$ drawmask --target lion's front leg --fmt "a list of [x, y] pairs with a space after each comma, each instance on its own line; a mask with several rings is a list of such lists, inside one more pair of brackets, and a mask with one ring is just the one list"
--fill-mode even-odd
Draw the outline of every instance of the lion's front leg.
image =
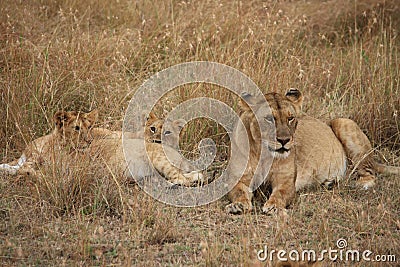
[[185, 174], [189, 177], [187, 177], [183, 174], [181, 170], [170, 163], [166, 160], [165, 161], [161, 160], [152, 160], [152, 164], [155, 169], [170, 182], [177, 185], [189, 186], [194, 182], [197, 180], [195, 178], [199, 177], [201, 175], [189, 174]]
[[37, 168], [35, 163], [33, 162], [25, 162], [25, 164], [20, 167], [17, 172], [17, 175], [22, 176], [38, 177], [38, 173], [36, 170]]
[[228, 204], [225, 208], [226, 212], [232, 214], [242, 214], [248, 212], [252, 210], [252, 202], [251, 202], [253, 194], [252, 193], [247, 185], [241, 181], [239, 181], [239, 183], [229, 192], [228, 196], [229, 200], [233, 203]]
[[272, 179], [272, 193], [271, 195], [264, 205], [262, 209], [264, 213], [268, 213], [279, 210], [285, 210], [288, 205], [292, 203], [295, 198], [296, 191], [295, 190], [295, 180], [293, 176], [289, 176], [284, 178], [280, 177], [279, 179]]

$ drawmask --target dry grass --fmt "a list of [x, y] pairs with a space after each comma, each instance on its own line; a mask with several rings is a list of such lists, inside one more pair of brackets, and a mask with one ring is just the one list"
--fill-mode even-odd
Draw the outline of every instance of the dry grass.
[[[400, 145], [400, 96], [399, 4], [397, 0], [337, 1], [227, 1], [144, 1], [44, 0], [26, 1], [4, 0], [0, 8], [0, 111], [0, 160], [5, 163], [19, 156], [26, 143], [48, 132], [52, 127], [52, 116], [56, 110], [88, 110], [99, 107], [101, 124], [112, 129], [121, 129], [123, 115], [134, 90], [155, 72], [178, 63], [196, 60], [216, 61], [239, 69], [250, 77], [266, 92], [296, 87], [302, 90], [306, 97], [305, 111], [324, 120], [341, 115], [356, 120], [378, 149], [380, 160], [399, 165]], [[357, 192], [351, 179], [331, 191], [319, 190], [301, 194], [285, 223], [276, 218], [263, 215], [258, 210], [252, 214], [241, 216], [226, 215], [223, 211], [226, 199], [204, 207], [183, 209], [167, 206], [152, 199], [117, 174], [112, 173], [100, 163], [85, 159], [72, 168], [65, 168], [68, 161], [43, 168], [43, 178], [22, 177], [16, 178], [0, 177], [0, 263], [6, 265], [51, 265], [220, 266], [263, 266], [256, 259], [256, 251], [266, 245], [272, 249], [333, 249], [338, 238], [346, 238], [351, 249], [370, 250], [377, 254], [397, 254], [397, 265], [400, 257], [400, 180], [394, 176], [381, 176], [377, 187], [372, 192]], [[199, 95], [212, 96], [236, 107], [235, 99], [230, 94], [206, 85], [195, 85], [179, 89], [171, 94], [169, 103], [164, 101], [157, 112], [169, 111], [176, 103]], [[194, 121], [184, 139], [185, 148], [191, 150], [202, 135], [211, 135], [220, 144], [220, 160], [226, 153], [226, 135], [211, 122], [206, 124]], [[325, 262], [323, 266], [341, 266], [343, 262]], [[347, 266], [368, 266], [366, 261]]]

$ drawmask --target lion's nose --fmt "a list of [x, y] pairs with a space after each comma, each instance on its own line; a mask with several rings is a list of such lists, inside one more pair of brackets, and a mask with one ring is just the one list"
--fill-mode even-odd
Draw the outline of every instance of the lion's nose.
[[290, 138], [284, 137], [280, 138], [277, 138], [277, 141], [283, 146], [285, 146], [290, 140]]

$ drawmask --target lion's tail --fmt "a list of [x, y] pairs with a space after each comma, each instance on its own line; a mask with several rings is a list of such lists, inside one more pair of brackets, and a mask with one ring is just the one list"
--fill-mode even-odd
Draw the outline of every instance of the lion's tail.
[[400, 175], [400, 167], [390, 166], [384, 164], [378, 163], [376, 163], [375, 166], [377, 172], [381, 173], [396, 174]]

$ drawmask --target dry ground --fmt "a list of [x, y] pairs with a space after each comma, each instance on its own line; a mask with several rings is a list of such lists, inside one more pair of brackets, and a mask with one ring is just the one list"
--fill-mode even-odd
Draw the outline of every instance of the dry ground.
[[[350, 1], [345, 0], [243, 1], [214, 0], [204, 1], [127, 1], [37, 0], [27, 1], [3, 0], [0, 5], [0, 110], [0, 160], [6, 162], [18, 157], [27, 142], [48, 132], [52, 127], [51, 116], [58, 110], [89, 110], [98, 107], [101, 115], [99, 126], [120, 130], [124, 112], [135, 89], [155, 72], [178, 63], [197, 60], [215, 61], [237, 68], [246, 74], [266, 92], [296, 87], [302, 90], [306, 97], [305, 111], [323, 120], [340, 116], [355, 119], [377, 148], [377, 160], [400, 166], [400, 100], [399, 96], [400, 58], [399, 40], [400, 24], [400, 5], [397, 0], [378, 0]], [[380, 175], [376, 189], [366, 192], [357, 191], [351, 178], [330, 190], [320, 189], [301, 193], [285, 219], [262, 215], [259, 211], [243, 216], [226, 215], [223, 210], [225, 199], [203, 207], [193, 208], [175, 208], [153, 200], [129, 182], [112, 173], [100, 163], [87, 160], [71, 168], [57, 166], [45, 168], [43, 178], [19, 177], [0, 177], [0, 265], [43, 266], [62, 265], [71, 266], [114, 265], [155, 266], [263, 266], [269, 263], [257, 261], [256, 252], [266, 246], [272, 250], [335, 249], [337, 239], [347, 239], [349, 249], [370, 250], [375, 254], [396, 255], [396, 263], [381, 263], [326, 261], [321, 266], [398, 266], [400, 262], [400, 180], [398, 176]], [[236, 100], [222, 89], [212, 90], [206, 86], [196, 91], [189, 86], [178, 90], [157, 107], [159, 114], [170, 110], [176, 103], [200, 95], [215, 97], [235, 107]], [[184, 140], [184, 147], [191, 150], [202, 136], [213, 136], [223, 149], [227, 144], [226, 137], [216, 125], [194, 122]], [[220, 149], [219, 161], [225, 159], [227, 150]]]

